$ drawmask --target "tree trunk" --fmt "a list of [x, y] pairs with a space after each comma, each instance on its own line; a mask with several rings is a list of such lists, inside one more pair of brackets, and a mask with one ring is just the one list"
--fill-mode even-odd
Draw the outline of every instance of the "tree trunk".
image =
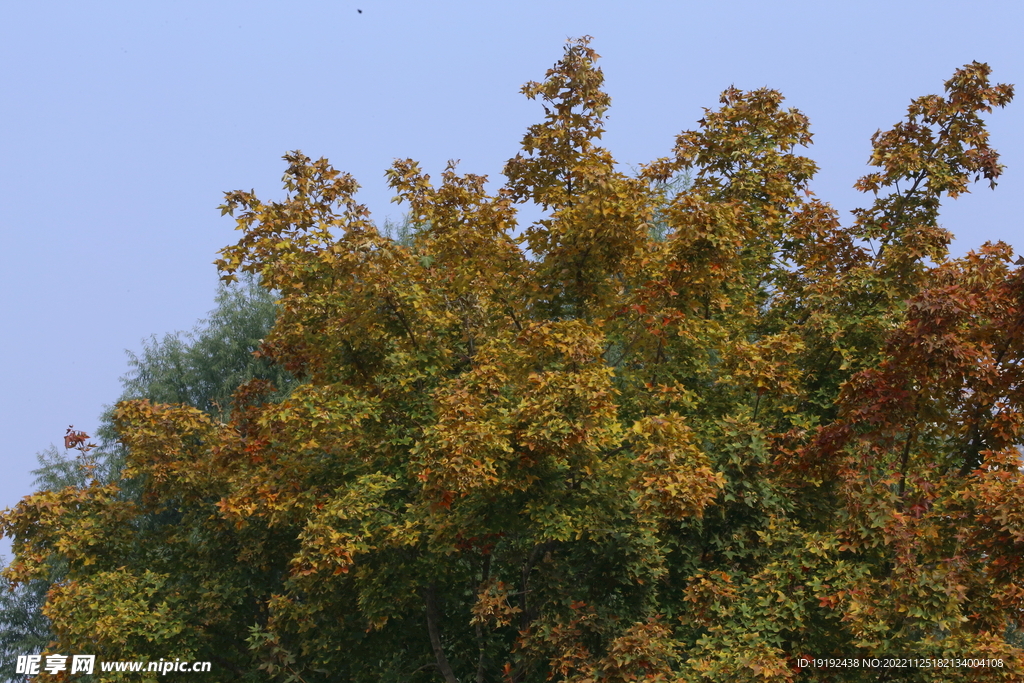
[[438, 667], [447, 683], [459, 683], [452, 670], [443, 650], [438, 622], [438, 613], [436, 601], [436, 584], [432, 582], [426, 589], [425, 599], [427, 623], [429, 636]]

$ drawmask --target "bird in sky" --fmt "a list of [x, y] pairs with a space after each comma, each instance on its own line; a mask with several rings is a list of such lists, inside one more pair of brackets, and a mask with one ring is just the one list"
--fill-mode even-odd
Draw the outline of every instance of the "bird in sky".
[[357, 9], [357, 12], [360, 14], [364, 13], [363, 12], [361, 9]]

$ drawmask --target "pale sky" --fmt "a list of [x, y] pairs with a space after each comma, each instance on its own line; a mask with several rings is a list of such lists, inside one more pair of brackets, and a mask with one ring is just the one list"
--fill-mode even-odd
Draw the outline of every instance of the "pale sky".
[[[17, 2], [1, 0], [0, 5], [0, 381], [0, 509], [29, 493], [36, 452], [60, 441], [68, 424], [92, 433], [104, 405], [118, 397], [128, 349], [139, 350], [141, 338], [189, 328], [213, 306], [217, 250], [237, 240], [232, 221], [217, 212], [224, 191], [254, 188], [263, 199], [281, 199], [282, 154], [296, 148], [354, 174], [364, 188], [359, 197], [380, 220], [403, 213], [390, 199], [383, 174], [395, 157], [412, 157], [437, 178], [448, 159], [461, 159], [459, 170], [496, 177], [542, 109], [518, 93], [523, 82], [539, 79], [560, 58], [566, 38], [592, 35], [613, 101], [604, 142], [621, 163], [634, 166], [669, 153], [677, 133], [692, 128], [725, 87], [778, 89], [811, 119], [816, 144], [805, 152], [822, 167], [812, 189], [843, 212], [871, 201], [850, 188], [867, 170], [871, 134], [899, 122], [913, 97], [939, 92], [956, 68], [974, 60], [990, 63], [995, 81], [1024, 84], [1024, 2], [691, 2], [373, 0]], [[955, 254], [999, 238], [1024, 250], [1020, 203], [1024, 193], [1024, 100], [989, 116], [992, 141], [1007, 169], [994, 193], [984, 186], [944, 208], [942, 223], [956, 234]]]

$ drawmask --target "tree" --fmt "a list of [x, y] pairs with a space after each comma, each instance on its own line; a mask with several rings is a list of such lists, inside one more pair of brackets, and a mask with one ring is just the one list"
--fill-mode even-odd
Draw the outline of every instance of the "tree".
[[123, 391], [120, 401], [144, 398], [158, 403], [191, 405], [218, 418], [227, 418], [231, 396], [238, 387], [254, 378], [271, 382], [279, 387], [279, 395], [284, 395], [292, 383], [291, 377], [279, 367], [253, 355], [263, 338], [272, 329], [277, 313], [273, 292], [259, 285], [257, 278], [248, 278], [243, 286], [221, 287], [216, 294], [216, 306], [207, 319], [200, 321], [191, 332], [166, 334], [159, 342], [154, 335], [149, 342], [144, 342], [141, 356], [129, 352], [130, 372], [122, 379]]
[[[278, 395], [284, 395], [294, 381], [286, 372], [264, 360], [254, 359], [252, 353], [270, 329], [276, 316], [276, 304], [272, 293], [259, 285], [257, 279], [250, 277], [240, 286], [221, 286], [216, 295], [216, 308], [190, 332], [178, 332], [144, 343], [141, 356], [129, 352], [131, 371], [121, 379], [123, 391], [119, 400], [146, 399], [163, 403], [185, 403], [219, 417], [227, 415], [231, 394], [242, 384], [254, 378], [264, 379], [279, 385]], [[13, 587], [5, 578], [0, 586], [0, 658], [6, 665], [15, 662], [18, 655], [40, 653], [54, 638], [49, 621], [41, 612], [49, 590], [67, 577], [67, 564], [57, 555], [51, 555], [49, 574]], [[99, 431], [101, 446], [95, 453], [91, 444], [73, 439], [69, 445], [78, 452], [75, 458], [53, 446], [37, 454], [40, 467], [36, 470], [35, 491], [43, 492], [88, 488], [90, 481], [111, 482], [119, 480], [124, 456], [113, 425], [111, 408], [102, 415]], [[126, 486], [121, 494], [131, 496], [138, 492]]]
[[[64, 579], [67, 573], [67, 565], [60, 556], [54, 556], [46, 573], [42, 573], [29, 581], [13, 585], [6, 577], [0, 576], [0, 661], [4, 662], [5, 670], [0, 672], [3, 681], [15, 681], [14, 663], [20, 655], [41, 653], [54, 638], [50, 623], [42, 612], [50, 587]], [[87, 486], [92, 478], [106, 473], [92, 452], [96, 446], [88, 441], [88, 435], [69, 427], [65, 439], [65, 453], [53, 445], [36, 455], [40, 467], [32, 473], [36, 475], [34, 487], [37, 491], [56, 491], [70, 487], [76, 488]], [[78, 453], [77, 457], [70, 457], [66, 451], [73, 447]]]
[[51, 584], [48, 578], [38, 578], [15, 587], [6, 586], [7, 580], [0, 581], [0, 656], [3, 662], [4, 670], [0, 672], [0, 681], [14, 681], [14, 663], [19, 655], [42, 652], [52, 639], [49, 621], [42, 614], [41, 609], [45, 603], [46, 593]]
[[[90, 647], [115, 657], [216, 659], [239, 680], [508, 682], [1019, 680], [1024, 673], [1019, 641], [1010, 633], [1021, 625], [1024, 478], [1020, 471], [1024, 345], [1024, 269], [1011, 267], [1009, 246], [989, 243], [960, 260], [947, 258], [948, 234], [937, 225], [940, 199], [966, 192], [973, 176], [995, 181], [1002, 170], [979, 115], [1011, 101], [1012, 87], [989, 84], [987, 65], [969, 63], [946, 82], [946, 95], [915, 99], [904, 123], [874, 137], [873, 172], [858, 183], [875, 200], [847, 227], [808, 188], [817, 166], [795, 151], [811, 142], [807, 119], [773, 90], [728, 90], [695, 130], [681, 133], [672, 154], [626, 176], [598, 143], [609, 102], [588, 39], [570, 42], [561, 61], [523, 93], [544, 103], [545, 120], [529, 128], [499, 190], [487, 193], [484, 178], [447, 168], [436, 186], [411, 159], [397, 161], [387, 175], [412, 222], [403, 244], [379, 232], [354, 197], [355, 179], [297, 152], [286, 155], [285, 200], [265, 203], [250, 192], [229, 192], [222, 211], [235, 217], [242, 236], [217, 262], [226, 279], [252, 272], [280, 295], [281, 314], [257, 351], [302, 381], [281, 402], [266, 402], [267, 384], [252, 381], [237, 391], [227, 424], [192, 408], [137, 401], [118, 404], [114, 418], [128, 452], [122, 480], [34, 496], [3, 518], [4, 531], [17, 539], [11, 579], [31, 581], [57, 547], [69, 563], [69, 583], [52, 592], [47, 607], [65, 649]], [[998, 660], [1000, 666], [823, 669], [800, 664], [807, 657], [891, 658]], [[548, 216], [516, 233], [516, 205], [529, 200]], [[675, 193], [663, 183], [688, 172], [692, 181]], [[118, 498], [125, 481], [142, 489], [133, 502]]]

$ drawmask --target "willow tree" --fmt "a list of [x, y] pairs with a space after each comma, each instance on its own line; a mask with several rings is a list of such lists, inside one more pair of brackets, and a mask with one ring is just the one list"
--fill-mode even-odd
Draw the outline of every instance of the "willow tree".
[[[947, 82], [945, 94], [914, 99], [905, 121], [874, 137], [873, 172], [857, 183], [872, 201], [848, 226], [808, 189], [817, 166], [797, 151], [811, 142], [807, 119], [773, 90], [727, 90], [694, 130], [679, 134], [672, 154], [625, 175], [599, 142], [608, 105], [594, 51], [586, 39], [571, 42], [544, 80], [522, 90], [545, 107], [495, 191], [450, 164], [436, 184], [411, 160], [397, 161], [387, 175], [414, 228], [401, 243], [380, 232], [354, 198], [356, 180], [298, 152], [286, 155], [285, 199], [267, 202], [248, 192], [229, 192], [221, 211], [234, 217], [243, 237], [216, 262], [226, 280], [247, 271], [280, 295], [280, 315], [258, 352], [302, 380], [281, 403], [262, 400], [274, 388], [254, 381], [238, 392], [226, 424], [188, 407], [128, 401], [115, 414], [130, 457], [123, 476], [145, 491], [129, 504], [118, 498], [119, 482], [38, 495], [4, 517], [4, 531], [17, 537], [11, 578], [28, 582], [58, 553], [70, 565], [69, 582], [51, 591], [47, 609], [65, 649], [98, 650], [111, 656], [215, 658], [241, 680], [466, 682], [721, 681], [1020, 680], [1024, 663], [1006, 633], [1021, 621], [1024, 487], [1019, 469], [1024, 357], [1024, 275], [1005, 244], [988, 244], [958, 260], [946, 255], [951, 235], [937, 223], [940, 202], [1002, 172], [980, 115], [1011, 101], [1012, 87], [989, 84], [987, 65], [969, 63]], [[925, 658], [933, 664], [901, 669], [807, 667], [806, 658]], [[540, 205], [544, 218], [519, 227], [517, 206]], [[681, 191], [665, 192], [666, 181], [689, 174]], [[968, 657], [991, 666], [940, 665]], [[132, 526], [147, 514], [166, 523]]]

